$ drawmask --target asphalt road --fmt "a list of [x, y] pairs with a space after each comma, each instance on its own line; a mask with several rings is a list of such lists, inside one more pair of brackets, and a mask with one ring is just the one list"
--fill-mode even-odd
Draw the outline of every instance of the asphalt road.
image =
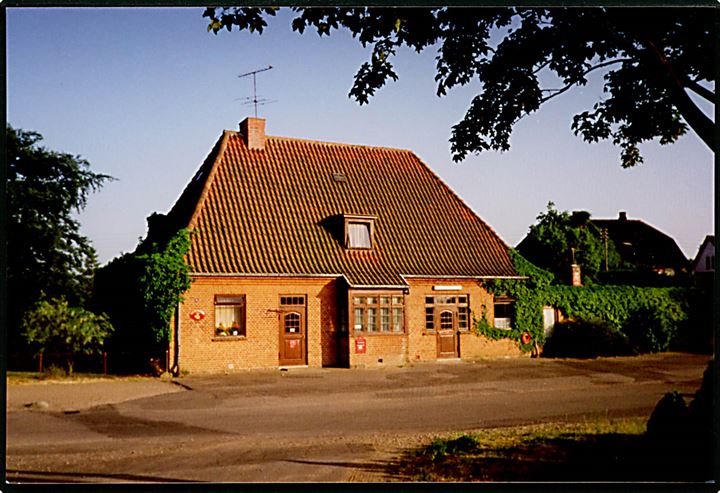
[[385, 464], [401, 451], [439, 434], [511, 425], [591, 419], [595, 417], [648, 416], [665, 391], [679, 390], [690, 398], [698, 387], [709, 357], [674, 353], [633, 358], [613, 358], [590, 360], [513, 359], [425, 364], [411, 367], [366, 370], [304, 369], [245, 372], [222, 376], [186, 377], [173, 382], [122, 382], [8, 386], [7, 479], [11, 482], [170, 482], [178, 481], [265, 482], [378, 481], [389, 479], [384, 473]]

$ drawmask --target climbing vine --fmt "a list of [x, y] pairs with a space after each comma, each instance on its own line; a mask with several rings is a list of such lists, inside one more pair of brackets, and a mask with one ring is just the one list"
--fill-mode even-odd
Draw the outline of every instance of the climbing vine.
[[[503, 295], [513, 298], [513, 327], [509, 330], [493, 328], [487, 321], [487, 308], [483, 307], [482, 316], [474, 321], [475, 332], [493, 340], [508, 338], [516, 340], [525, 352], [533, 348], [533, 343], [523, 344], [521, 340], [525, 331], [541, 346], [545, 340], [543, 321], [543, 306], [550, 306], [560, 309], [566, 317], [578, 319], [598, 319], [606, 321], [617, 329], [627, 333], [637, 329], [629, 325], [636, 322], [639, 314], [652, 313], [655, 324], [668, 334], [668, 340], [687, 319], [688, 303], [688, 291], [684, 288], [654, 288], [630, 286], [593, 285], [582, 287], [553, 284], [554, 275], [535, 266], [511, 249], [509, 253], [517, 272], [527, 279], [499, 279], [488, 283], [486, 287], [494, 296]], [[660, 350], [668, 348], [667, 343], [650, 345], [650, 350]]]
[[112, 322], [117, 329], [113, 342], [124, 350], [134, 347], [166, 347], [170, 334], [170, 324], [175, 308], [182, 299], [183, 294], [190, 286], [189, 268], [184, 259], [190, 247], [190, 232], [186, 229], [182, 229], [163, 241], [146, 241], [140, 244], [135, 252], [122, 255], [100, 269], [96, 275], [94, 297], [96, 306], [109, 315]]

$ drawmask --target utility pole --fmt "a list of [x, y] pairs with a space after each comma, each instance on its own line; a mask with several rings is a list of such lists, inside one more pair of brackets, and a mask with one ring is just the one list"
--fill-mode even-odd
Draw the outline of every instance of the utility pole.
[[605, 268], [605, 272], [608, 272], [608, 240], [609, 236], [607, 228], [603, 228], [601, 232], [601, 237], [604, 241], [604, 250]]

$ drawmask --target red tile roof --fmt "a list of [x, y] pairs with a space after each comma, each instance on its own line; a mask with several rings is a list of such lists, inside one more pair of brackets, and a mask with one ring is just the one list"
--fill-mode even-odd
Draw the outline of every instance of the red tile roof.
[[[451, 277], [501, 277], [517, 275], [507, 253], [508, 247], [486, 223], [482, 220], [412, 152], [405, 150], [311, 141], [267, 136], [264, 150], [249, 150], [240, 134], [226, 130], [168, 216], [177, 226], [193, 228], [192, 245], [187, 258], [193, 272], [201, 274], [247, 274], [344, 275], [351, 286], [406, 286], [405, 276]], [[343, 213], [376, 216], [373, 251], [347, 250], [343, 245]], [[337, 181], [332, 176], [338, 173], [344, 174], [346, 181]]]

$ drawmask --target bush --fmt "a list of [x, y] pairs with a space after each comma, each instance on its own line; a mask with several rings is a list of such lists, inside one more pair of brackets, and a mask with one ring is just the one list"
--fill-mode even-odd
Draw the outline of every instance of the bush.
[[647, 434], [655, 438], [664, 439], [670, 436], [680, 436], [684, 435], [688, 424], [689, 413], [688, 408], [682, 395], [676, 391], [664, 395], [657, 404], [647, 423]]
[[713, 440], [713, 399], [716, 377], [717, 379], [716, 366], [715, 361], [711, 359], [703, 375], [702, 383], [700, 388], [696, 393], [693, 400], [688, 406], [688, 410], [690, 422], [690, 431], [693, 436], [693, 440], [697, 443], [702, 443], [708, 450], [712, 450]]
[[667, 350], [677, 334], [678, 330], [677, 323], [667, 314], [651, 308], [640, 308], [631, 313], [623, 326], [623, 332], [627, 335], [634, 350], [640, 353], [655, 352], [659, 352]]
[[113, 327], [105, 315], [97, 315], [82, 308], [69, 306], [67, 301], [62, 299], [54, 299], [50, 301], [42, 301], [36, 304], [33, 310], [25, 314], [23, 321], [23, 335], [29, 344], [36, 347], [39, 352], [53, 351], [67, 355], [68, 374], [72, 376], [74, 363], [74, 354], [91, 354], [99, 352], [105, 340], [113, 332]]
[[692, 402], [688, 406], [680, 393], [676, 392], [667, 393], [657, 404], [647, 423], [647, 435], [651, 446], [661, 454], [679, 461], [691, 476], [708, 480], [713, 479], [713, 463], [715, 439], [713, 431], [713, 392], [716, 375], [716, 367], [712, 359], [703, 376], [703, 381]]
[[600, 356], [617, 356], [634, 354], [628, 338], [611, 324], [605, 321], [597, 319], [579, 319], [555, 324], [552, 336], [548, 338], [543, 349], [542, 357], [594, 358]]

